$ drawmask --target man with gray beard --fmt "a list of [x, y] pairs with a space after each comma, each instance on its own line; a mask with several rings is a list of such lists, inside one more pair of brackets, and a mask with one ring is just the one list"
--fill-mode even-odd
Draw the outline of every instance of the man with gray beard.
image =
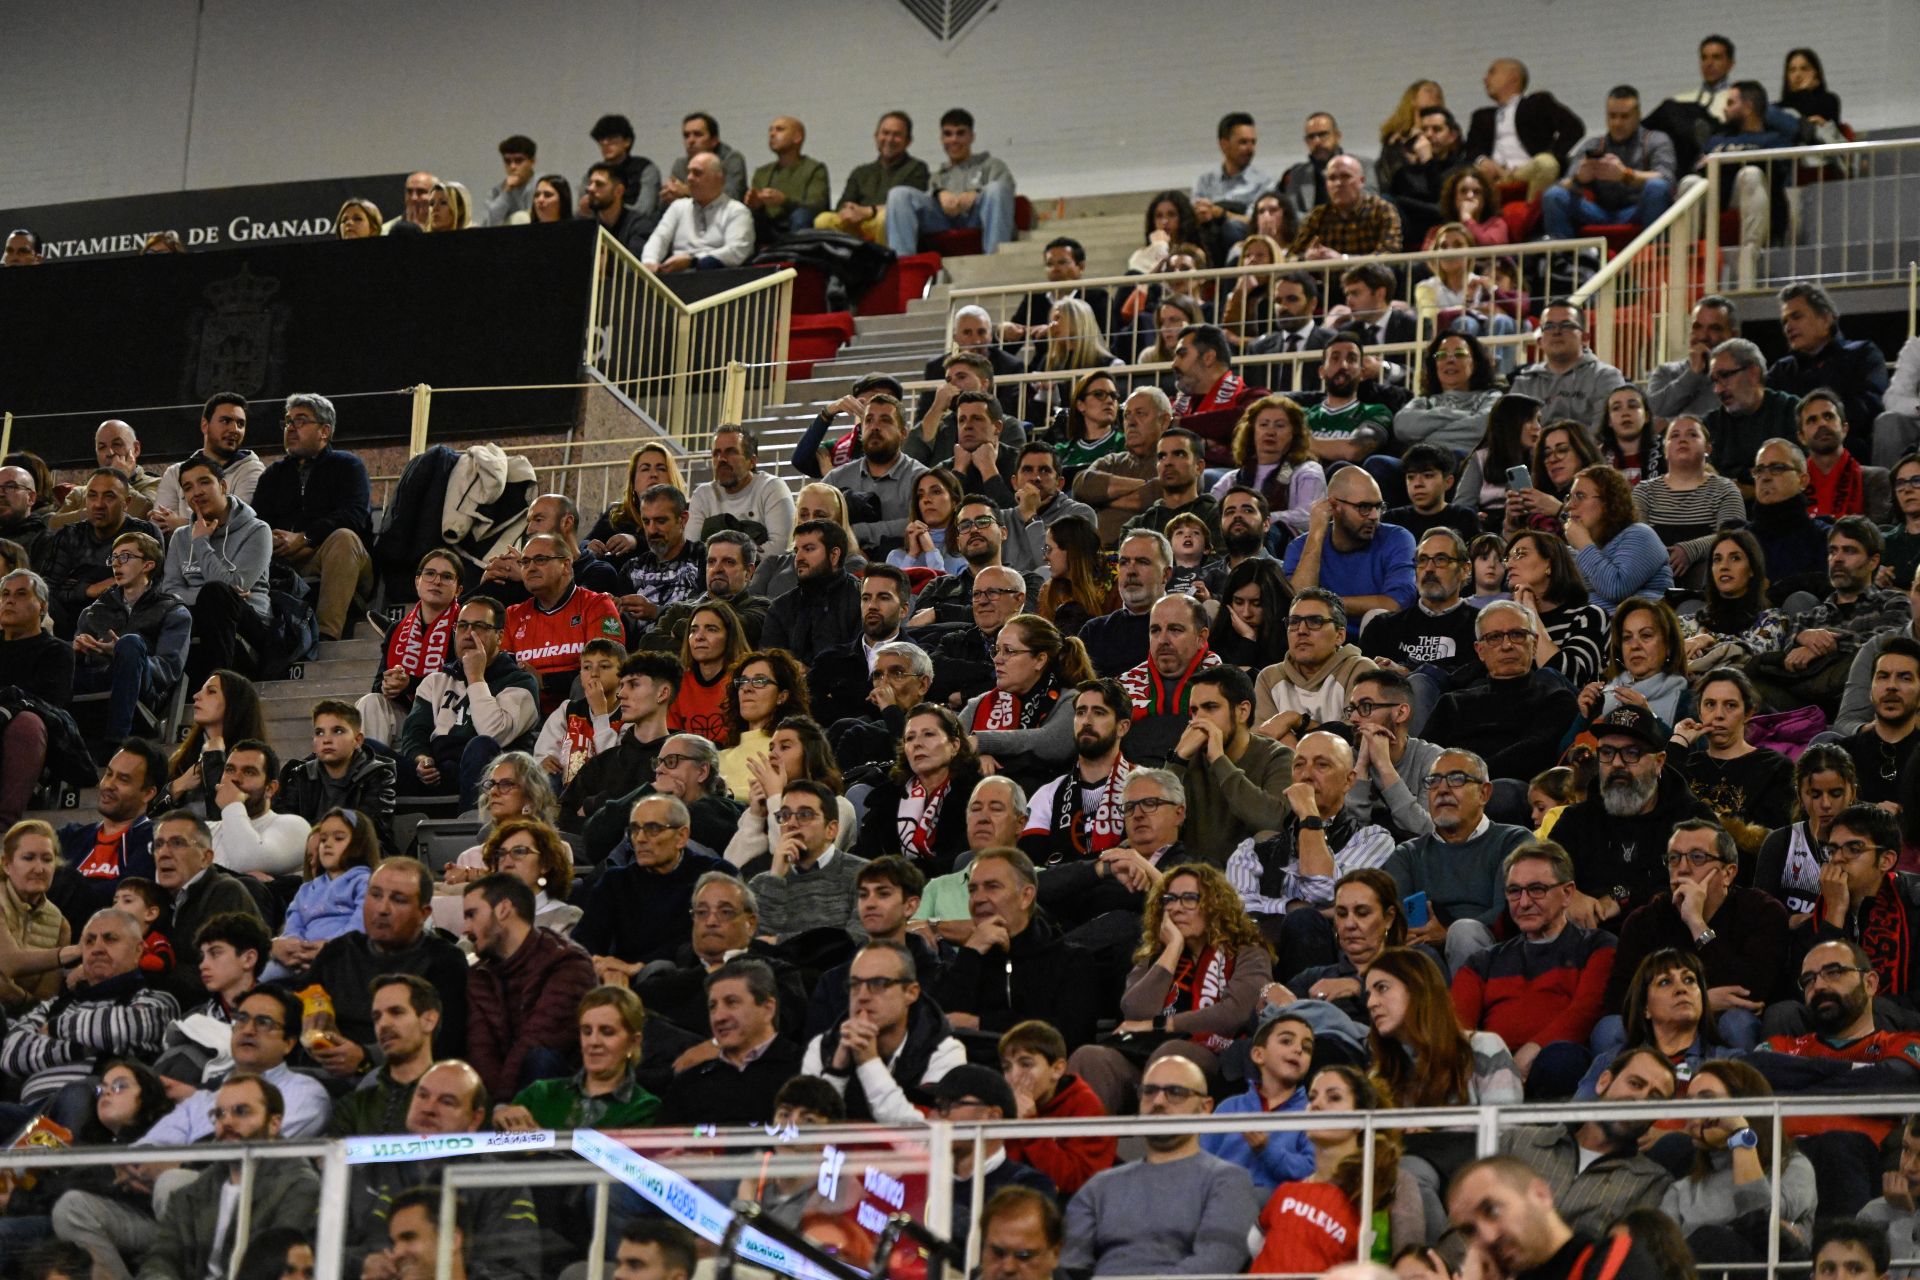
[[1693, 795], [1683, 775], [1667, 765], [1668, 728], [1645, 707], [1624, 704], [1593, 723], [1599, 768], [1587, 797], [1566, 809], [1553, 829], [1553, 838], [1571, 853], [1577, 872], [1569, 916], [1588, 928], [1603, 926], [1668, 893], [1664, 860], [1669, 837], [1675, 825], [1692, 817], [1718, 823], [1713, 809]]

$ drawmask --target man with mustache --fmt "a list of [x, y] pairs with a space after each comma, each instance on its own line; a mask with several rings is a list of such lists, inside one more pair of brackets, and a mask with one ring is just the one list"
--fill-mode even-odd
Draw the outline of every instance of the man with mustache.
[[905, 629], [905, 617], [912, 595], [906, 572], [892, 565], [870, 565], [859, 585], [861, 632], [845, 643], [820, 651], [808, 672], [814, 719], [826, 727], [843, 718], [870, 716], [873, 707], [869, 697], [878, 648], [885, 643], [914, 639]]
[[1899, 783], [1920, 739], [1920, 644], [1897, 635], [1884, 643], [1874, 661], [1871, 691], [1874, 719], [1840, 744], [1853, 759], [1859, 776], [1858, 799], [1899, 813], [1908, 793]]
[[1360, 634], [1360, 652], [1382, 665], [1408, 676], [1430, 664], [1451, 673], [1476, 664], [1473, 646], [1476, 609], [1464, 602], [1462, 594], [1470, 580], [1472, 564], [1467, 541], [1452, 528], [1433, 528], [1420, 537], [1414, 552], [1416, 606], [1374, 618]]
[[1750, 501], [1754, 496], [1753, 460], [1761, 445], [1774, 438], [1793, 437], [1797, 424], [1796, 397], [1767, 387], [1765, 358], [1757, 345], [1745, 338], [1729, 337], [1713, 347], [1707, 359], [1707, 375], [1719, 405], [1703, 419], [1709, 440], [1713, 442], [1712, 465], [1716, 471], [1735, 481]]
[[1812, 514], [1829, 518], [1864, 514], [1868, 511], [1867, 476], [1859, 460], [1843, 447], [1848, 430], [1845, 405], [1838, 393], [1823, 387], [1806, 394], [1797, 405], [1798, 439], [1808, 456]]
[[1220, 532], [1219, 545], [1225, 554], [1203, 573], [1201, 580], [1212, 599], [1225, 602], [1227, 581], [1233, 570], [1247, 560], [1269, 560], [1278, 568], [1281, 562], [1267, 550], [1267, 535], [1270, 522], [1271, 509], [1266, 497], [1252, 487], [1237, 484], [1227, 490], [1220, 499], [1218, 518]]
[[1732, 836], [1714, 822], [1692, 819], [1677, 823], [1665, 850], [1669, 893], [1634, 911], [1623, 923], [1605, 1001], [1607, 1015], [1597, 1024], [1591, 1041], [1597, 1056], [1606, 1056], [1629, 1039], [1619, 1016], [1640, 961], [1658, 950], [1670, 949], [1697, 954], [1706, 972], [1705, 990], [1699, 993], [1716, 1018], [1720, 1043], [1745, 1051], [1760, 1039], [1760, 1016], [1767, 1005], [1788, 996], [1778, 958], [1788, 952], [1788, 917], [1783, 903], [1764, 891], [1735, 885], [1740, 856]]
[[1491, 822], [1484, 809], [1493, 792], [1484, 760], [1470, 751], [1442, 750], [1411, 784], [1422, 789], [1430, 829], [1398, 845], [1383, 867], [1393, 878], [1403, 900], [1418, 892], [1427, 896], [1428, 922], [1409, 928], [1408, 945], [1419, 943], [1444, 950], [1449, 968], [1457, 971], [1471, 956], [1494, 946], [1495, 932], [1505, 914], [1503, 868], [1506, 855], [1530, 838], [1523, 827]]
[[685, 494], [671, 485], [655, 484], [641, 494], [641, 527], [647, 549], [628, 561], [621, 570], [627, 580], [624, 593], [618, 597], [620, 610], [630, 626], [643, 630], [650, 627], [664, 609], [698, 594], [704, 582], [705, 547], [689, 534], [689, 507]]
[[[978, 492], [963, 499], [955, 514], [956, 551], [967, 561], [967, 567], [957, 574], [943, 574], [926, 585], [915, 599], [908, 625], [919, 628], [934, 623], [968, 622], [976, 596], [987, 589], [980, 581], [988, 569], [1004, 567], [1007, 531], [1002, 514], [992, 498]], [[1023, 595], [1018, 604], [1037, 599], [1042, 584], [1037, 575], [1018, 574]]]
[[1579, 873], [1568, 910], [1574, 922], [1595, 929], [1671, 892], [1664, 865], [1668, 835], [1685, 819], [1700, 819], [1717, 825], [1713, 809], [1693, 794], [1682, 773], [1667, 766], [1670, 731], [1644, 706], [1624, 704], [1593, 723], [1599, 767], [1588, 795], [1567, 808], [1553, 832], [1572, 856]]

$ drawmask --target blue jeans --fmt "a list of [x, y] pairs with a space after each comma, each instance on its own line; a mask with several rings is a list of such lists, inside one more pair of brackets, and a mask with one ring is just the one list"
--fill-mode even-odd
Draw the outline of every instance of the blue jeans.
[[977, 228], [982, 232], [983, 253], [993, 254], [1000, 244], [1012, 239], [1015, 194], [1011, 182], [997, 181], [980, 188], [975, 206], [962, 215], [951, 217], [943, 211], [935, 194], [904, 186], [896, 187], [888, 194], [885, 223], [889, 246], [902, 257], [917, 253], [920, 234], [960, 228]]
[[[1495, 312], [1489, 317], [1463, 312], [1450, 327], [1451, 332], [1478, 337], [1491, 335], [1506, 336], [1515, 333], [1517, 326], [1513, 316], [1504, 312]], [[1491, 349], [1490, 354], [1502, 374], [1512, 373], [1516, 363], [1516, 354], [1519, 349], [1516, 345], [1504, 345]]]
[[150, 694], [159, 692], [165, 673], [151, 655], [145, 639], [138, 634], [120, 635], [108, 665], [76, 664], [73, 687], [75, 693], [109, 692], [105, 740], [117, 743], [130, 735], [136, 710], [141, 700]]
[[1549, 188], [1542, 196], [1543, 227], [1549, 239], [1573, 239], [1584, 227], [1602, 224], [1631, 224], [1642, 229], [1663, 215], [1671, 201], [1672, 187], [1666, 180], [1657, 178], [1648, 181], [1641, 189], [1640, 199], [1634, 204], [1611, 210], [1587, 199], [1574, 189], [1557, 184]]

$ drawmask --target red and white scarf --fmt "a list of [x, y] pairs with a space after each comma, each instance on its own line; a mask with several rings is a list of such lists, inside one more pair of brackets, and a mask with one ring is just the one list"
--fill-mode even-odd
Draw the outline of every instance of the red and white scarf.
[[911, 777], [897, 811], [896, 826], [903, 853], [912, 858], [925, 859], [933, 856], [932, 842], [942, 809], [951, 788], [951, 777], [929, 792], [919, 777]]
[[1151, 658], [1121, 675], [1120, 682], [1133, 704], [1132, 716], [1136, 720], [1155, 714], [1182, 714], [1188, 712], [1189, 684], [1193, 676], [1206, 667], [1221, 665], [1222, 659], [1209, 647], [1203, 647], [1185, 671], [1170, 685], [1160, 674]]
[[[1223, 997], [1231, 980], [1234, 966], [1232, 956], [1218, 948], [1209, 945], [1193, 960], [1183, 955], [1169, 990], [1163, 1014], [1168, 1016], [1209, 1007]], [[1201, 1033], [1189, 1037], [1191, 1042], [1220, 1053], [1233, 1043], [1233, 1038], [1210, 1033]]]
[[1219, 379], [1209, 393], [1205, 393], [1198, 401], [1183, 392], [1174, 400], [1173, 411], [1175, 418], [1232, 407], [1245, 392], [1246, 384], [1243, 378], [1236, 373], [1228, 372]]
[[[1081, 808], [1079, 774], [1071, 772], [1060, 780], [1055, 794], [1051, 828], [1056, 837], [1064, 835], [1076, 855], [1084, 857], [1101, 853], [1122, 843], [1125, 837], [1122, 798], [1127, 781], [1138, 767], [1118, 753], [1115, 764], [1107, 780], [1102, 800], [1090, 817]], [[1066, 850], [1057, 848], [1048, 863], [1065, 861]]]
[[1059, 699], [1061, 682], [1051, 667], [1036, 685], [1024, 695], [996, 688], [984, 695], [976, 708], [970, 727], [973, 731], [999, 731], [1032, 729], [1045, 722]]
[[430, 626], [423, 628], [420, 616], [420, 605], [416, 605], [407, 612], [389, 635], [386, 656], [386, 668], [399, 667], [417, 680], [441, 670], [451, 649], [451, 637], [457, 609], [450, 607], [444, 610]]

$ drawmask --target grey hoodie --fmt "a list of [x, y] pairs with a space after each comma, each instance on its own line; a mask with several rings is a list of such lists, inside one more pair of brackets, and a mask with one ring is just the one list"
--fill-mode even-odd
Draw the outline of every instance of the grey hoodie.
[[1519, 371], [1511, 381], [1510, 392], [1528, 394], [1543, 402], [1542, 422], [1548, 424], [1564, 418], [1572, 418], [1586, 425], [1590, 436], [1597, 441], [1597, 429], [1609, 395], [1626, 382], [1618, 369], [1599, 360], [1591, 350], [1583, 350], [1579, 358], [1566, 372], [1557, 374], [1543, 361], [1529, 365]]
[[204, 584], [223, 581], [246, 593], [248, 602], [263, 619], [270, 618], [268, 568], [272, 553], [271, 531], [246, 502], [231, 498], [228, 517], [210, 536], [195, 536], [192, 522], [176, 529], [168, 540], [166, 567], [160, 588], [191, 608]]

